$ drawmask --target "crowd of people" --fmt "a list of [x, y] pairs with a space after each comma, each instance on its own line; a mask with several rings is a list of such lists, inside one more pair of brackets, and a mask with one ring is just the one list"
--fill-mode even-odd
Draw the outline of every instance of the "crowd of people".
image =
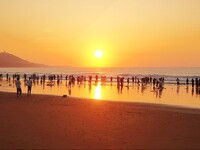
[[[35, 74], [30, 75], [24, 74], [22, 75], [24, 82], [27, 87], [27, 94], [29, 95], [31, 94], [32, 84], [36, 82], [39, 83], [43, 84], [47, 83], [47, 86], [54, 86], [55, 82], [59, 85], [60, 84], [61, 84], [63, 80], [66, 80], [69, 89], [69, 93], [71, 90], [71, 86], [75, 84], [77, 82], [79, 85], [88, 81], [88, 83], [90, 86], [93, 82], [95, 86], [96, 85], [97, 85], [99, 81], [103, 85], [109, 82], [111, 83], [116, 82], [118, 90], [122, 90], [124, 86], [129, 87], [129, 83], [134, 83], [138, 85], [139, 87], [140, 85], [143, 87], [147, 86], [148, 84], [152, 84], [154, 90], [163, 90], [164, 86], [165, 80], [164, 78], [159, 78], [145, 77], [139, 78], [135, 76], [134, 76], [130, 78], [125, 78], [122, 76], [118, 76], [115, 78], [111, 76], [112, 77], [101, 76], [95, 75], [94, 77], [91, 75], [87, 76], [79, 75], [80, 76], [66, 75], [64, 78], [63, 75], [44, 75], [40, 76]], [[21, 80], [20, 82], [21, 75], [19, 74], [15, 74], [9, 75], [9, 73], [5, 74], [6, 81], [11, 82], [11, 80], [10, 76], [12, 76], [13, 82], [15, 84], [17, 91], [17, 96], [20, 96], [22, 92], [21, 87]], [[185, 84], [187, 85], [191, 84], [194, 89], [195, 84], [197, 88], [200, 87], [200, 79], [196, 78], [195, 81], [192, 77], [191, 81], [191, 83], [187, 77]], [[183, 84], [184, 83], [180, 83], [180, 79], [178, 78], [176, 79], [177, 85]], [[0, 80], [3, 80], [4, 75], [0, 73]], [[49, 80], [46, 82], [47, 78]]]
[[[197, 88], [200, 87], [200, 78], [198, 79], [199, 78], [195, 78], [195, 81], [192, 77], [191, 82], [191, 83], [193, 89], [195, 85]], [[177, 81], [177, 85], [178, 85], [182, 84], [180, 83], [180, 79], [178, 78], [175, 80]], [[186, 81], [186, 85], [189, 85], [189, 80], [187, 77]]]

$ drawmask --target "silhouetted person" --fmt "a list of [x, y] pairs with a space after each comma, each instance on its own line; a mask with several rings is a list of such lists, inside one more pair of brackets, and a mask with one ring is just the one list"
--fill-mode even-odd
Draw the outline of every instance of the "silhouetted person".
[[177, 85], [181, 84], [180, 83], [180, 81], [178, 77], [176, 80], [177, 81]]
[[161, 77], [159, 80], [159, 90], [163, 90], [163, 81]]
[[121, 90], [122, 92], [124, 83], [124, 78], [123, 76], [120, 80]]
[[155, 77], [154, 79], [153, 77], [153, 87], [155, 87], [156, 81]]
[[191, 83], [192, 81], [192, 88], [194, 88], [194, 80], [193, 77]]
[[132, 83], [134, 83], [134, 77], [132, 77]]
[[198, 87], [198, 78], [195, 79], [196, 87]]
[[19, 79], [19, 77], [18, 77], [15, 83], [17, 90], [17, 98], [19, 95], [20, 97], [22, 92], [21, 87], [21, 83]]
[[140, 81], [138, 77], [137, 85], [138, 83], [138, 87], [140, 85]]
[[188, 86], [189, 82], [188, 77], [186, 80], [186, 83]]
[[27, 82], [28, 89], [27, 94], [31, 94], [32, 85], [32, 81], [30, 77], [29, 76], [29, 80]]
[[117, 86], [121, 85], [120, 84], [120, 78], [121, 77], [117, 76]]
[[27, 76], [28, 75], [24, 74], [24, 80], [26, 80]]
[[9, 77], [8, 73], [7, 72], [6, 77], [7, 82]]

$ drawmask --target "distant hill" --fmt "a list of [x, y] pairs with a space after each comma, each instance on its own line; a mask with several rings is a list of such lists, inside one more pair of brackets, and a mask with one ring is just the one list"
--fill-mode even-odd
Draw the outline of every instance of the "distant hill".
[[10, 54], [6, 52], [1, 52], [0, 55], [0, 67], [44, 67], [48, 65], [46, 65], [33, 63], [22, 59], [14, 55]]

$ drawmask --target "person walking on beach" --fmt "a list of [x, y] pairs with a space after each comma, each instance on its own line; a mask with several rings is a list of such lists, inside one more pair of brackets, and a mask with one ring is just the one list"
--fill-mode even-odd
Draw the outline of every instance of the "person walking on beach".
[[28, 89], [27, 94], [31, 94], [32, 85], [32, 81], [30, 77], [29, 76], [29, 80], [27, 82]]
[[21, 96], [22, 92], [21, 87], [21, 83], [19, 79], [19, 77], [17, 77], [17, 79], [15, 83], [16, 84], [17, 92], [17, 97], [20, 96]]

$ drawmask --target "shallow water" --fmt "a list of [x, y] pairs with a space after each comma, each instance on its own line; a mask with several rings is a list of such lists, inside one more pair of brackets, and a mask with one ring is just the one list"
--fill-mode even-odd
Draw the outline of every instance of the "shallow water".
[[[189, 86], [183, 85], [165, 84], [163, 90], [154, 89], [152, 83], [145, 86], [142, 86], [135, 83], [134, 84], [130, 83], [128, 87], [125, 83], [124, 89], [118, 89], [116, 83], [110, 84], [112, 83], [107, 83], [103, 85], [99, 82], [96, 86], [95, 84], [89, 85], [87, 81], [79, 85], [77, 83], [71, 87], [71, 91], [65, 80], [63, 80], [61, 84], [57, 85], [55, 81], [53, 86], [47, 86], [47, 81], [44, 85], [36, 82], [33, 85], [32, 89], [32, 93], [37, 94], [59, 95], [61, 96], [66, 94], [74, 97], [88, 98], [98, 100], [123, 101], [121, 102], [142, 102], [147, 103], [166, 104], [178, 106], [197, 108], [200, 108], [200, 89], [192, 88], [190, 84]], [[4, 79], [4, 80], [0, 82], [1, 86], [0, 87], [0, 91], [16, 92], [15, 84], [11, 81], [10, 83]], [[27, 87], [21, 79], [22, 84], [22, 88], [23, 94], [26, 94]]]

